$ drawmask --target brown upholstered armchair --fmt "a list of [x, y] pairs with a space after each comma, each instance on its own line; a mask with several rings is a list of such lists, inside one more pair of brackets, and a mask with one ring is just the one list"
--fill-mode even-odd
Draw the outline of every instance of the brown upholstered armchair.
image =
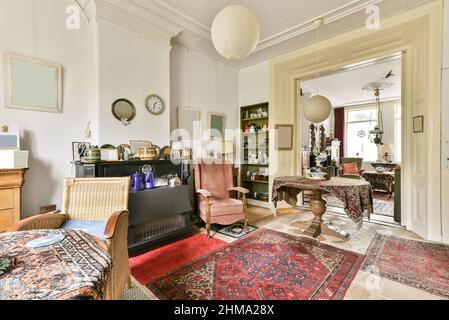
[[107, 284], [106, 293], [106, 300], [119, 300], [125, 287], [130, 280], [130, 273], [128, 251], [128, 205], [130, 182], [130, 178], [99, 178], [95, 179], [64, 179], [63, 205], [61, 214], [50, 213], [33, 216], [23, 220], [8, 230], [9, 232], [42, 229], [58, 229], [64, 226], [68, 221], [86, 221], [86, 223], [97, 221], [104, 221], [104, 235], [99, 235], [105, 243], [105, 247], [111, 256], [113, 261], [112, 272]]
[[[204, 222], [205, 220], [208, 237], [210, 237], [211, 224], [229, 225], [242, 220], [244, 221], [244, 228], [246, 229], [248, 220], [247, 213], [247, 203], [246, 194], [250, 193], [247, 189], [233, 186], [233, 164], [197, 164], [195, 167], [195, 186], [198, 197], [200, 216]], [[233, 191], [237, 192], [241, 195], [241, 199], [232, 199], [229, 193]]]

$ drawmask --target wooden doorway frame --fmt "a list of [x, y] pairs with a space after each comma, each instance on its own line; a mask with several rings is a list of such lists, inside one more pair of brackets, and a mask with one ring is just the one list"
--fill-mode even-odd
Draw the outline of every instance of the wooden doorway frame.
[[[274, 129], [277, 124], [291, 124], [295, 126], [294, 149], [287, 151], [277, 151], [271, 144], [270, 183], [278, 176], [300, 174], [301, 158], [298, 146], [298, 131], [297, 112], [301, 107], [297, 92], [297, 81], [309, 77], [317, 72], [321, 73], [332, 72], [352, 64], [388, 56], [399, 52], [403, 52], [403, 90], [402, 94], [403, 114], [403, 172], [402, 197], [403, 223], [408, 229], [415, 232], [427, 240], [442, 241], [441, 176], [441, 87], [443, 4], [441, 0], [433, 2], [382, 21], [380, 29], [373, 31], [363, 27], [287, 54], [270, 61], [270, 129]], [[420, 134], [413, 134], [412, 123], [413, 116], [424, 115], [426, 131]], [[318, 65], [315, 53], [319, 48], [321, 57]]]

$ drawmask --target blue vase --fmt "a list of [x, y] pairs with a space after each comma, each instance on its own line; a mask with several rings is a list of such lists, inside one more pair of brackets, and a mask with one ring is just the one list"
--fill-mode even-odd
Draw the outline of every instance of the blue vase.
[[143, 176], [141, 173], [137, 172], [131, 175], [131, 191], [134, 192], [139, 192], [143, 190], [144, 188], [144, 181]]
[[154, 175], [153, 171], [150, 171], [146, 173], [145, 178], [145, 189], [154, 189], [155, 185], [154, 184]]

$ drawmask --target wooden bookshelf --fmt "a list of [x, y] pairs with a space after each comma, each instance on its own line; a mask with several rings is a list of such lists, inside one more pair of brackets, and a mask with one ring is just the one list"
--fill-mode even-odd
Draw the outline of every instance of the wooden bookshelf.
[[[251, 191], [248, 197], [250, 204], [263, 206], [269, 201], [262, 201], [257, 197], [261, 194], [269, 194], [269, 181], [252, 179], [247, 174], [248, 172], [269, 175], [269, 164], [267, 161], [270, 155], [269, 150], [269, 136], [268, 131], [264, 131], [264, 126], [268, 129], [269, 119], [269, 103], [262, 103], [255, 105], [241, 107], [241, 129], [243, 133], [242, 138], [243, 142], [242, 145], [243, 163], [241, 167], [241, 185]], [[252, 125], [256, 127], [255, 131], [244, 131]], [[261, 163], [254, 163], [250, 162], [251, 157], [254, 160]], [[265, 113], [262, 115], [257, 113], [262, 110]]]

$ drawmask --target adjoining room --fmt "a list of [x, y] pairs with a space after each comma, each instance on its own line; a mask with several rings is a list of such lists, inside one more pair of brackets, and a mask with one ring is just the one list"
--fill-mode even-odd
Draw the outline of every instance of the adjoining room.
[[[330, 175], [369, 181], [374, 192], [374, 208], [371, 221], [401, 225], [400, 195], [401, 187], [402, 123], [402, 104], [401, 100], [402, 84], [401, 72], [402, 68], [401, 53], [392, 56], [360, 63], [344, 68], [334, 73], [309, 80], [301, 81], [301, 101], [306, 102], [311, 96], [322, 94], [329, 98], [333, 107], [330, 117], [321, 125], [310, 124], [303, 113], [299, 112], [301, 128], [301, 146], [304, 174], [311, 174], [310, 167], [320, 166], [322, 171], [330, 170]], [[325, 196], [330, 211], [342, 214], [342, 204], [334, 195]], [[308, 203], [309, 198], [305, 197], [304, 201]]]

